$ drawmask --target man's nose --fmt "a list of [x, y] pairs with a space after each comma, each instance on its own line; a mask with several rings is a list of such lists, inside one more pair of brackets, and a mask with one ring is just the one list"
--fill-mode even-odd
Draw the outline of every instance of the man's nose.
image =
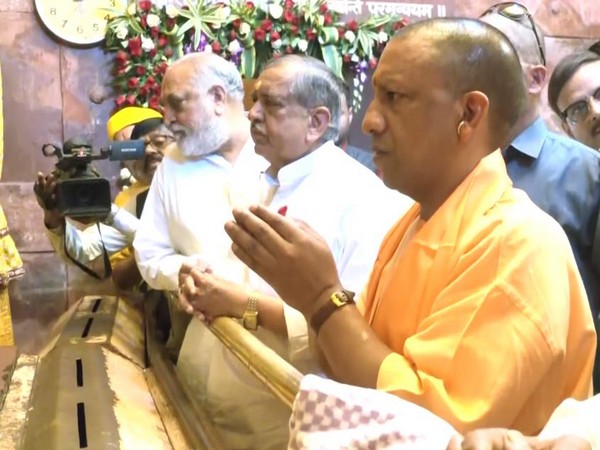
[[588, 117], [591, 120], [595, 120], [600, 119], [600, 100], [595, 98], [596, 97], [591, 97], [588, 102], [588, 106], [589, 110]]
[[382, 132], [385, 127], [384, 120], [381, 114], [376, 110], [374, 100], [368, 107], [363, 120], [362, 125], [362, 129], [363, 133], [368, 134], [377, 134]]

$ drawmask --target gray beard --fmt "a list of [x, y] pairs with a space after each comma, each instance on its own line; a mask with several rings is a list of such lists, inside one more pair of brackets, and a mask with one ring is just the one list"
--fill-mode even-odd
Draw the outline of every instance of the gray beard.
[[178, 147], [182, 155], [186, 158], [195, 159], [220, 150], [231, 138], [230, 130], [224, 119], [214, 118], [209, 121], [203, 122], [199, 124], [193, 129], [186, 130], [186, 136], [178, 141]]

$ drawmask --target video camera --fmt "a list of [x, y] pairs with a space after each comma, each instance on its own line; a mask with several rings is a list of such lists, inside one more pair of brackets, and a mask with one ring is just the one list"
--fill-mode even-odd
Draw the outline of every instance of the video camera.
[[94, 153], [92, 146], [82, 140], [72, 139], [65, 142], [62, 149], [54, 144], [43, 144], [42, 153], [48, 157], [56, 156], [59, 160], [55, 165], [56, 169], [53, 173], [57, 181], [56, 198], [55, 203], [49, 199], [42, 199], [47, 209], [58, 208], [66, 217], [102, 220], [107, 217], [111, 209], [111, 201], [110, 184], [108, 180], [101, 177], [91, 162], [95, 160], [107, 159], [114, 161], [143, 159], [145, 152], [145, 144], [144, 140], [111, 141], [106, 148], [101, 148], [98, 153]]

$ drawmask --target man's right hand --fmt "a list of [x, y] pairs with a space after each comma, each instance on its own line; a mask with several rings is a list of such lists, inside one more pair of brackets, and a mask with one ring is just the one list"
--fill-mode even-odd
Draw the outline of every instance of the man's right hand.
[[56, 192], [57, 188], [57, 182], [53, 174], [45, 176], [41, 173], [37, 173], [37, 179], [34, 185], [34, 192], [36, 195], [36, 199], [41, 208], [44, 210], [44, 223], [47, 228], [52, 229], [59, 227], [64, 223], [64, 215], [57, 209], [57, 196]]

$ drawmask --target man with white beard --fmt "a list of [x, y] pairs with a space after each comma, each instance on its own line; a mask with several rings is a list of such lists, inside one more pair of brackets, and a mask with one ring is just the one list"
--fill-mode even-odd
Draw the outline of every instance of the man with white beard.
[[[161, 99], [164, 109], [164, 122], [177, 139], [177, 147], [167, 152], [153, 179], [133, 245], [140, 274], [152, 289], [174, 291], [178, 289], [178, 273], [182, 263], [196, 261], [200, 258], [210, 263], [211, 268], [218, 270], [225, 266], [234, 280], [236, 271], [244, 274], [244, 265], [231, 256], [230, 241], [223, 228], [223, 224], [232, 217], [232, 207], [257, 200], [253, 196], [261, 173], [267, 166], [266, 160], [254, 153], [254, 146], [250, 134], [250, 125], [243, 108], [243, 85], [239, 73], [233, 64], [213, 54], [198, 53], [185, 56], [174, 63], [168, 70], [163, 81]], [[172, 325], [169, 347], [177, 349], [181, 342], [187, 321], [183, 321], [170, 304]]]

